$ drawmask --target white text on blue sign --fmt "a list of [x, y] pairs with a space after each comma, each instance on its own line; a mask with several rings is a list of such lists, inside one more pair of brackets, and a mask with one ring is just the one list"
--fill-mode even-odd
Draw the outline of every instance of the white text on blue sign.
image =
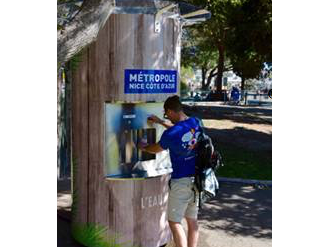
[[177, 71], [173, 70], [140, 70], [126, 69], [125, 72], [125, 91], [124, 89], [125, 94], [141, 94], [172, 93], [176, 93], [177, 89]]

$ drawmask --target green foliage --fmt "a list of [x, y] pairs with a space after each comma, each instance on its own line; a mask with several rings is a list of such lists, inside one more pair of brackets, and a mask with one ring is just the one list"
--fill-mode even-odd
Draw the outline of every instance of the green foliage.
[[57, 30], [63, 30], [64, 28], [62, 25], [58, 24], [57, 25]]
[[222, 145], [220, 149], [222, 155], [224, 160], [224, 166], [219, 168], [216, 172], [217, 176], [233, 178], [251, 179], [266, 180], [272, 180], [272, 160], [271, 153], [267, 153], [260, 151], [253, 151], [234, 146]]
[[72, 234], [75, 240], [83, 244], [88, 247], [107, 247], [109, 246], [108, 242], [104, 240], [104, 236], [107, 230], [105, 227], [102, 227], [94, 225], [89, 224], [85, 225], [76, 223], [72, 223]]
[[72, 191], [72, 198], [71, 213], [72, 221], [75, 221], [77, 217], [77, 213], [78, 209], [77, 210], [78, 200], [78, 190], [76, 185], [77, 171], [77, 161], [76, 159], [72, 159], [72, 169], [71, 174], [72, 179], [71, 183]]
[[78, 53], [73, 56], [68, 63], [69, 69], [70, 70], [73, 72], [77, 69], [80, 63], [81, 61], [82, 63], [84, 52], [88, 51], [87, 50], [87, 47], [86, 47], [83, 49]]
[[[229, 23], [235, 9], [242, 1], [226, 0], [190, 0], [189, 2], [193, 4], [198, 6], [202, 6], [211, 12], [212, 16], [211, 18], [202, 24], [196, 25], [191, 28], [195, 30], [194, 34], [197, 34], [198, 38], [205, 40], [204, 45], [203, 51], [213, 52], [210, 54], [215, 54], [215, 63], [217, 66], [217, 77], [216, 82], [217, 90], [222, 90], [222, 74], [225, 70], [225, 62], [227, 59], [226, 49], [225, 45], [227, 44], [227, 32], [229, 28]], [[201, 60], [208, 61], [208, 57], [201, 57]]]
[[205, 37], [199, 36], [199, 33], [194, 29], [184, 29], [184, 34], [185, 32], [183, 46], [181, 56], [182, 65], [186, 67], [192, 67], [196, 69], [201, 68], [211, 69], [215, 67], [217, 63], [217, 53], [213, 46], [209, 46], [208, 41]]
[[180, 87], [182, 91], [184, 91], [188, 89], [188, 87], [185, 83], [181, 81], [180, 83]]
[[197, 6], [202, 6], [211, 12], [212, 16], [209, 20], [201, 24], [192, 26], [189, 38], [196, 40], [189, 42], [198, 48], [195, 53], [189, 52], [189, 48], [183, 48], [182, 62], [190, 64], [194, 63], [201, 68], [203, 61], [208, 61], [208, 58], [212, 52], [217, 55], [216, 62], [220, 71], [217, 83], [221, 88], [221, 82], [222, 74], [225, 70], [225, 61], [230, 61], [235, 73], [245, 78], [256, 78], [259, 74], [262, 68], [263, 62], [271, 62], [272, 52], [271, 46], [272, 40], [272, 25], [271, 8], [272, 4], [271, 0], [190, 0], [189, 2]]
[[192, 68], [190, 67], [183, 67], [182, 65], [180, 73], [180, 92], [181, 96], [185, 95], [189, 90], [188, 83], [194, 79], [194, 72]]
[[232, 54], [231, 62], [233, 67], [233, 71], [244, 80], [247, 78], [257, 78], [259, 75], [263, 67], [263, 62], [262, 57], [258, 54], [254, 52], [244, 52], [239, 55], [237, 54]]
[[[216, 74], [214, 73], [211, 75], [210, 71], [217, 66], [217, 55], [218, 57], [217, 51], [215, 51], [213, 47], [210, 47], [206, 38], [200, 36], [195, 29], [184, 29], [183, 42], [183, 46], [181, 54], [181, 61], [183, 66], [202, 70], [202, 87], [205, 88], [208, 86], [206, 82], [206, 78], [211, 76], [212, 77]], [[207, 81], [210, 82], [210, 80]]]
[[78, 189], [75, 183], [78, 171], [78, 167], [77, 160], [73, 158], [72, 165], [72, 172], [73, 182], [72, 189], [73, 187], [72, 202], [71, 211], [72, 219], [71, 232], [74, 239], [80, 243], [84, 244], [87, 247], [135, 247], [128, 243], [118, 243], [118, 239], [119, 235], [115, 233], [113, 237], [107, 238], [106, 236], [108, 229], [107, 227], [89, 223], [85, 224], [77, 222], [76, 221], [78, 210], [77, 206], [78, 202]]
[[128, 247], [133, 246], [128, 243], [117, 243], [118, 235], [115, 235], [114, 237], [107, 239], [105, 236], [108, 229], [105, 227], [94, 224], [88, 224], [84, 225], [84, 224], [73, 223], [72, 226], [72, 234], [75, 240], [76, 240], [80, 243], [84, 244], [87, 247]]
[[226, 37], [224, 32], [228, 27], [228, 23], [233, 13], [236, 6], [239, 5], [241, 1], [227, 0], [190, 0], [189, 2], [197, 6], [204, 6], [207, 10], [211, 12], [212, 16], [211, 18], [202, 24], [193, 27], [200, 33], [200, 36], [205, 38], [208, 42], [210, 48], [215, 47], [213, 48], [217, 49], [219, 42], [225, 42]]
[[256, 80], [254, 79], [247, 79], [245, 82], [245, 84], [244, 89], [247, 90], [257, 90], [256, 85]]
[[180, 70], [180, 78], [183, 83], [187, 84], [188, 82], [188, 80], [193, 80], [195, 75], [194, 76], [194, 72], [192, 68], [190, 67], [184, 67], [182, 66]]
[[186, 94], [189, 89], [187, 85], [187, 84], [182, 81], [180, 81], [180, 95], [182, 96]]
[[271, 0], [244, 0], [240, 7], [235, 9], [234, 13], [234, 17], [230, 19], [229, 24], [231, 28], [228, 31], [227, 48], [227, 52], [230, 57], [234, 72], [244, 79], [253, 78], [257, 78], [262, 70], [264, 62], [271, 62], [272, 52], [272, 33]]

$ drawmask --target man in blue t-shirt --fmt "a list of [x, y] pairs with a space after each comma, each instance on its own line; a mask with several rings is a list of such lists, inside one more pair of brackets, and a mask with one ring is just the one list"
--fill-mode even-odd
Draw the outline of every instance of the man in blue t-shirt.
[[[195, 170], [195, 155], [196, 157], [195, 147], [199, 134], [201, 134], [201, 129], [199, 121], [195, 118], [190, 118], [183, 112], [181, 103], [178, 96], [172, 96], [167, 99], [164, 104], [164, 117], [169, 119], [171, 123], [166, 122], [153, 115], [147, 119], [162, 125], [167, 128], [162, 135], [160, 141], [155, 144], [146, 145], [140, 143], [139, 148], [143, 151], [151, 153], [157, 153], [169, 148], [170, 157], [173, 171], [171, 176], [168, 205], [168, 221], [177, 247], [196, 247], [198, 238], [198, 225], [197, 221], [198, 207], [198, 197], [195, 196], [194, 180]], [[184, 216], [188, 226], [188, 236], [187, 239], [181, 223]]]

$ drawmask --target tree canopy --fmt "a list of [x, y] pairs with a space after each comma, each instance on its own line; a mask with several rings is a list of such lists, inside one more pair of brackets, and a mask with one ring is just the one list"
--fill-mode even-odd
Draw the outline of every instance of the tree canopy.
[[[202, 89], [207, 89], [209, 86], [212, 78], [216, 75], [217, 63], [217, 52], [210, 48], [208, 44], [208, 40], [203, 37], [199, 36], [194, 29], [184, 29], [183, 40], [184, 45], [183, 46], [181, 55], [182, 55], [181, 61], [183, 66], [187, 67], [191, 67], [195, 69], [201, 69], [202, 73]], [[195, 36], [195, 38], [191, 38]]]
[[[233, 71], [243, 79], [254, 78], [260, 74], [264, 62], [271, 62], [271, 47], [272, 37], [271, 28], [272, 24], [271, 13], [271, 0], [190, 0], [189, 2], [193, 4], [203, 6], [212, 13], [211, 19], [201, 24], [190, 27], [194, 30], [194, 34], [191, 38], [197, 40], [201, 39], [207, 42], [197, 42], [195, 50], [207, 50], [209, 53], [216, 52], [217, 56], [217, 71], [216, 88], [219, 93], [222, 89], [222, 75], [225, 70], [225, 62], [230, 61]], [[183, 63], [205, 59], [205, 54], [201, 54], [196, 52], [190, 60], [182, 61]], [[183, 60], [186, 60], [186, 55], [183, 51]], [[242, 86], [244, 89], [244, 80]]]
[[235, 14], [229, 23], [232, 28], [228, 32], [228, 36], [227, 53], [230, 58], [233, 70], [236, 74], [242, 78], [242, 85], [241, 89], [244, 90], [244, 85], [245, 79], [257, 78], [260, 74], [264, 66], [264, 62], [271, 62], [272, 54], [272, 34], [271, 30], [272, 26], [271, 11], [271, 0], [244, 0], [239, 8], [235, 8]]

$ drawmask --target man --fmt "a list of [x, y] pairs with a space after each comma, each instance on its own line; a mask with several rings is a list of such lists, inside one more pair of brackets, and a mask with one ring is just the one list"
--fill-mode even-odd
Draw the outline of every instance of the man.
[[[151, 153], [157, 153], [169, 149], [173, 172], [172, 171], [171, 177], [168, 204], [168, 218], [170, 229], [171, 229], [176, 247], [196, 247], [198, 238], [198, 225], [197, 220], [198, 206], [198, 198], [195, 194], [194, 185], [195, 163], [195, 158], [196, 154], [194, 149], [197, 141], [198, 136], [201, 132], [201, 128], [199, 122], [196, 118], [190, 118], [183, 112], [181, 103], [178, 96], [172, 96], [167, 99], [164, 104], [164, 117], [169, 119], [171, 123], [166, 122], [154, 115], [148, 118], [149, 120], [162, 125], [166, 128], [158, 143], [147, 145], [139, 142], [139, 148], [143, 151]], [[188, 235], [187, 238], [181, 223], [184, 216], [188, 226]]]

